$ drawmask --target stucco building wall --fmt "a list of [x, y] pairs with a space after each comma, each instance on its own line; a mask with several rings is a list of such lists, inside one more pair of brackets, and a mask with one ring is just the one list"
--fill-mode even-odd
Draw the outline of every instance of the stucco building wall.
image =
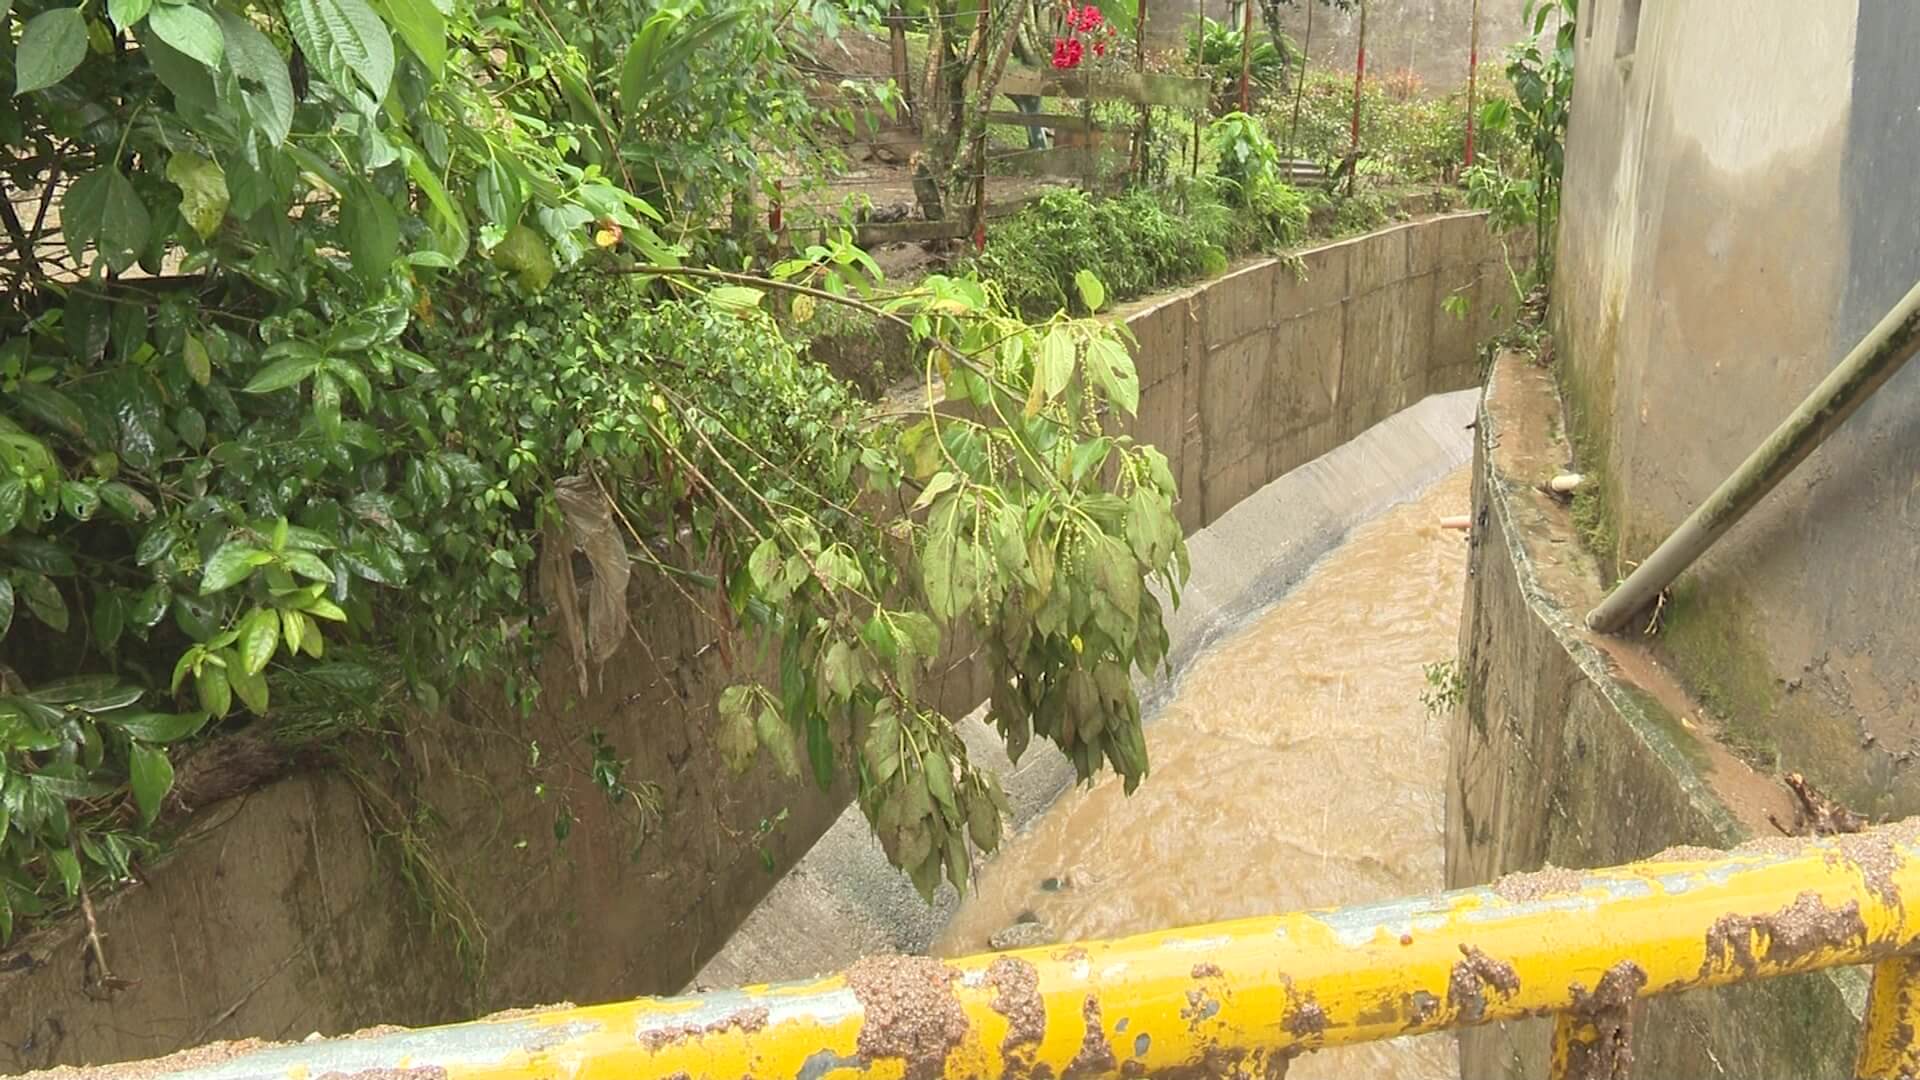
[[[1646, 554], [1788, 413], [1920, 274], [1920, 180], [1920, 8], [1885, 0], [1792, 6], [1594, 0], [1583, 5], [1552, 317], [1571, 422], [1589, 469], [1601, 478], [1621, 571]], [[1681, 582], [1668, 608], [1665, 648], [1709, 707], [1729, 718], [1733, 742], [1757, 758], [1802, 771], [1867, 812], [1920, 809], [1920, 779], [1901, 767], [1920, 734], [1920, 622], [1914, 619], [1920, 514], [1920, 369], [1899, 375]]]

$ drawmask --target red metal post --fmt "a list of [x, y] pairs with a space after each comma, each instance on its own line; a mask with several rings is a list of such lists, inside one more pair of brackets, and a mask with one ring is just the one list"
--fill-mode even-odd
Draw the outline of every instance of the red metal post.
[[1350, 154], [1357, 153], [1360, 128], [1361, 98], [1366, 60], [1367, 6], [1365, 0], [1360, 0], [1360, 18], [1356, 67], [1356, 76], [1354, 92], [1350, 136]]
[[1479, 0], [1474, 0], [1471, 6], [1470, 23], [1469, 75], [1466, 106], [1465, 167], [1472, 167], [1475, 159], [1476, 103], [1477, 75], [1477, 54], [1479, 31]]

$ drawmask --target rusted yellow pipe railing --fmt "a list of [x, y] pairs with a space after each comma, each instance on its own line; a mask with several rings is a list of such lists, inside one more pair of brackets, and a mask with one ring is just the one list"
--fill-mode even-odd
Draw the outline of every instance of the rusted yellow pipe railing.
[[[175, 1075], [207, 1080], [371, 1075], [416, 1080], [572, 1078], [576, 1080], [898, 1077], [1281, 1076], [1292, 1057], [1316, 1049], [1549, 1013], [1559, 1014], [1554, 1042], [1555, 1077], [1613, 1077], [1628, 1055], [1627, 1007], [1634, 999], [1845, 965], [1878, 964], [1856, 1074], [1874, 1080], [1920, 1074], [1913, 1042], [1920, 1014], [1920, 905], [1919, 819], [1832, 841], [1772, 841], [1703, 860], [1652, 861], [1608, 870], [1521, 875], [1492, 886], [1382, 904], [1249, 920], [1124, 939], [945, 962], [923, 958], [872, 958], [820, 982], [554, 1011], [354, 1040], [323, 1041], [249, 1052], [209, 1064], [208, 1049]], [[162, 1060], [141, 1075], [170, 1075]]]

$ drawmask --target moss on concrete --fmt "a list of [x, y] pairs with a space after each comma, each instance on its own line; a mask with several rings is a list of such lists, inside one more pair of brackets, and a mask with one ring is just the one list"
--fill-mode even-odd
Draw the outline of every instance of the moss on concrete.
[[[1621, 552], [1618, 509], [1621, 501], [1618, 481], [1610, 466], [1610, 392], [1605, 392], [1589, 358], [1574, 358], [1566, 352], [1562, 335], [1555, 335], [1556, 379], [1562, 403], [1566, 435], [1574, 453], [1574, 464], [1587, 479], [1573, 499], [1573, 520], [1580, 537], [1602, 570], [1603, 584], [1610, 586], [1621, 576]], [[1610, 353], [1614, 336], [1612, 320], [1602, 340], [1602, 350]], [[1611, 384], [1611, 354], [1605, 358], [1606, 383]]]
[[1758, 616], [1738, 590], [1727, 581], [1704, 582], [1690, 575], [1675, 586], [1666, 605], [1660, 644], [1673, 670], [1679, 673], [1705, 708], [1721, 723], [1721, 742], [1757, 767], [1770, 768], [1778, 764], [1779, 748], [1774, 733], [1781, 691], [1762, 646], [1750, 629]]
[[1712, 767], [1706, 751], [1695, 735], [1687, 730], [1675, 714], [1650, 693], [1630, 682], [1619, 680], [1611, 684], [1628, 699], [1622, 713], [1638, 713], [1637, 717], [1629, 715], [1628, 719], [1660, 731], [1678, 754], [1696, 773], [1703, 775]]

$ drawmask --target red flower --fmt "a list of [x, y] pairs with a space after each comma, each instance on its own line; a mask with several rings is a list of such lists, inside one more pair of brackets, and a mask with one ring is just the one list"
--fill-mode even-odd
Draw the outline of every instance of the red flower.
[[1074, 13], [1069, 8], [1069, 23], [1082, 32], [1089, 32], [1099, 27], [1102, 23], [1103, 17], [1099, 8], [1091, 3], [1080, 9], [1078, 20], [1074, 21]]
[[1064, 69], [1072, 66], [1067, 58], [1068, 39], [1062, 38], [1056, 38], [1051, 57], [1051, 64], [1057, 69]]
[[1106, 47], [1104, 42], [1096, 42], [1094, 45], [1094, 53], [1097, 58], [1105, 55]]
[[1067, 67], [1071, 68], [1079, 66], [1083, 56], [1083, 45], [1078, 39], [1068, 40], [1068, 47], [1067, 51], [1068, 61]]

